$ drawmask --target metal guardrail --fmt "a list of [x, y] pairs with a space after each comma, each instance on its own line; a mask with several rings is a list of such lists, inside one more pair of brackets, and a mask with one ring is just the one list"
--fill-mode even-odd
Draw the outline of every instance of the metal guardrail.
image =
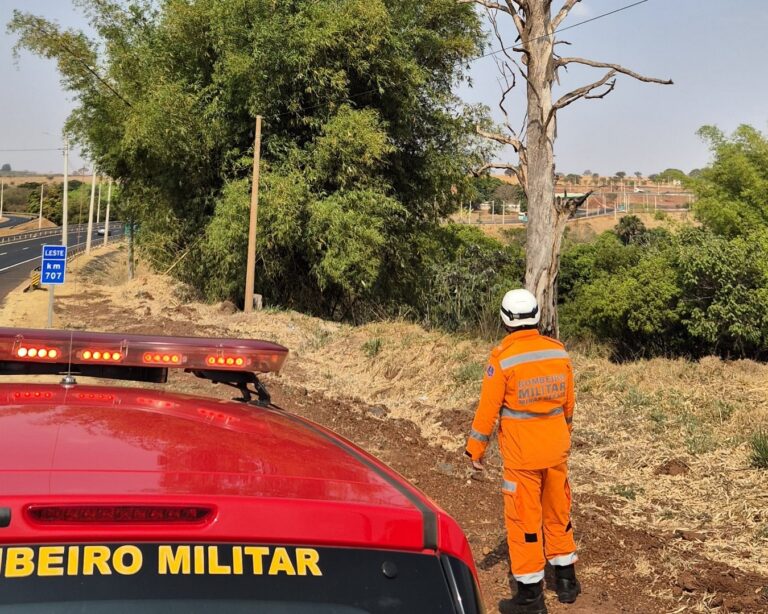
[[[0, 244], [3, 244], [36, 238], [41, 238], [63, 234], [61, 227], [56, 227], [31, 231], [10, 235], [0, 237]], [[87, 224], [81, 224], [68, 226], [70, 231], [87, 231]], [[110, 222], [110, 229], [123, 229], [123, 224], [120, 222]], [[105, 227], [103, 223], [93, 226], [94, 230]]]
[[[41, 282], [41, 277], [40, 266], [37, 266], [30, 274], [30, 284], [23, 289], [25, 293], [42, 287]], [[85, 252], [86, 245], [84, 243], [72, 247], [68, 249], [67, 262], [71, 261], [78, 256]], [[122, 232], [122, 234], [108, 235], [108, 244], [126, 237]], [[96, 249], [104, 246], [100, 237], [98, 243], [92, 242], [91, 249]], [[122, 225], [120, 229], [122, 230]]]

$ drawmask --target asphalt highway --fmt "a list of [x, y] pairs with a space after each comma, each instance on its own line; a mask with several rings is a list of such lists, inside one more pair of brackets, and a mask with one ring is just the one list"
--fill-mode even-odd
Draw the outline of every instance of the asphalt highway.
[[[29, 279], [31, 273], [35, 267], [40, 266], [42, 246], [47, 244], [52, 245], [61, 243], [61, 235], [48, 236], [10, 242], [0, 244], [0, 301], [4, 298], [6, 294], [25, 280]], [[70, 249], [78, 246], [85, 245], [86, 239], [85, 229], [76, 228], [68, 232], [68, 245]], [[103, 227], [102, 223], [98, 226], [94, 225], [92, 240], [92, 246], [102, 245], [104, 237], [97, 234], [97, 227]], [[111, 238], [122, 236], [123, 230], [122, 224], [111, 225]]]
[[7, 217], [7, 220], [3, 222], [0, 222], [0, 228], [6, 228], [16, 226], [26, 222], [30, 221], [30, 219], [36, 219], [28, 216], [19, 216], [11, 214], [6, 214], [2, 217]]

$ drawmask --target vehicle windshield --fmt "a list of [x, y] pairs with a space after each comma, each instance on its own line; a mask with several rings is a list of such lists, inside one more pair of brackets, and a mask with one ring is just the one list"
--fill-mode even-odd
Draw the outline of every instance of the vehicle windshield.
[[241, 614], [257, 612], [263, 614], [363, 614], [367, 610], [336, 604], [325, 604], [257, 601], [253, 600], [227, 600], [205, 599], [196, 600], [182, 599], [170, 599], [166, 600], [125, 600], [79, 601], [55, 603], [50, 602], [7, 606], [0, 606], [1, 613], [35, 614], [124, 614], [139, 612], [146, 614], [166, 614], [170, 612], [184, 612], [188, 614]]

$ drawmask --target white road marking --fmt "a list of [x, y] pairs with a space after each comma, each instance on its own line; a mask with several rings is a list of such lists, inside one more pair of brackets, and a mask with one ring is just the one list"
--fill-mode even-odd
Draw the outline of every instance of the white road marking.
[[7, 255], [7, 252], [2, 252], [1, 254], [0, 252], [0, 256]]
[[32, 258], [25, 261], [21, 262], [2, 268], [0, 268], [0, 272], [3, 272], [12, 268], [40, 259], [40, 255], [36, 257]]
[[[0, 269], [0, 273], [16, 267], [36, 260], [40, 260], [42, 256], [37, 256], [26, 260]], [[68, 247], [73, 248], [81, 246], [85, 245], [85, 241], [83, 241], [70, 246]]]
[[28, 245], [27, 247], [23, 247], [22, 250], [22, 251], [30, 249], [30, 248]]

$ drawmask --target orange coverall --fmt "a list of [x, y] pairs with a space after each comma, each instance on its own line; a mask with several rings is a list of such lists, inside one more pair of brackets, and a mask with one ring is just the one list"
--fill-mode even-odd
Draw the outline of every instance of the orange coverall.
[[482, 386], [481, 395], [466, 450], [474, 461], [483, 457], [497, 418], [500, 418], [499, 445], [504, 463], [504, 479], [502, 488], [512, 574], [518, 582], [535, 583], [544, 578], [545, 558], [553, 565], [570, 565], [576, 561], [576, 549], [570, 517], [571, 497], [567, 468], [573, 412], [575, 403], [572, 364], [561, 342], [541, 335], [535, 330], [523, 330], [510, 333], [491, 353]]

